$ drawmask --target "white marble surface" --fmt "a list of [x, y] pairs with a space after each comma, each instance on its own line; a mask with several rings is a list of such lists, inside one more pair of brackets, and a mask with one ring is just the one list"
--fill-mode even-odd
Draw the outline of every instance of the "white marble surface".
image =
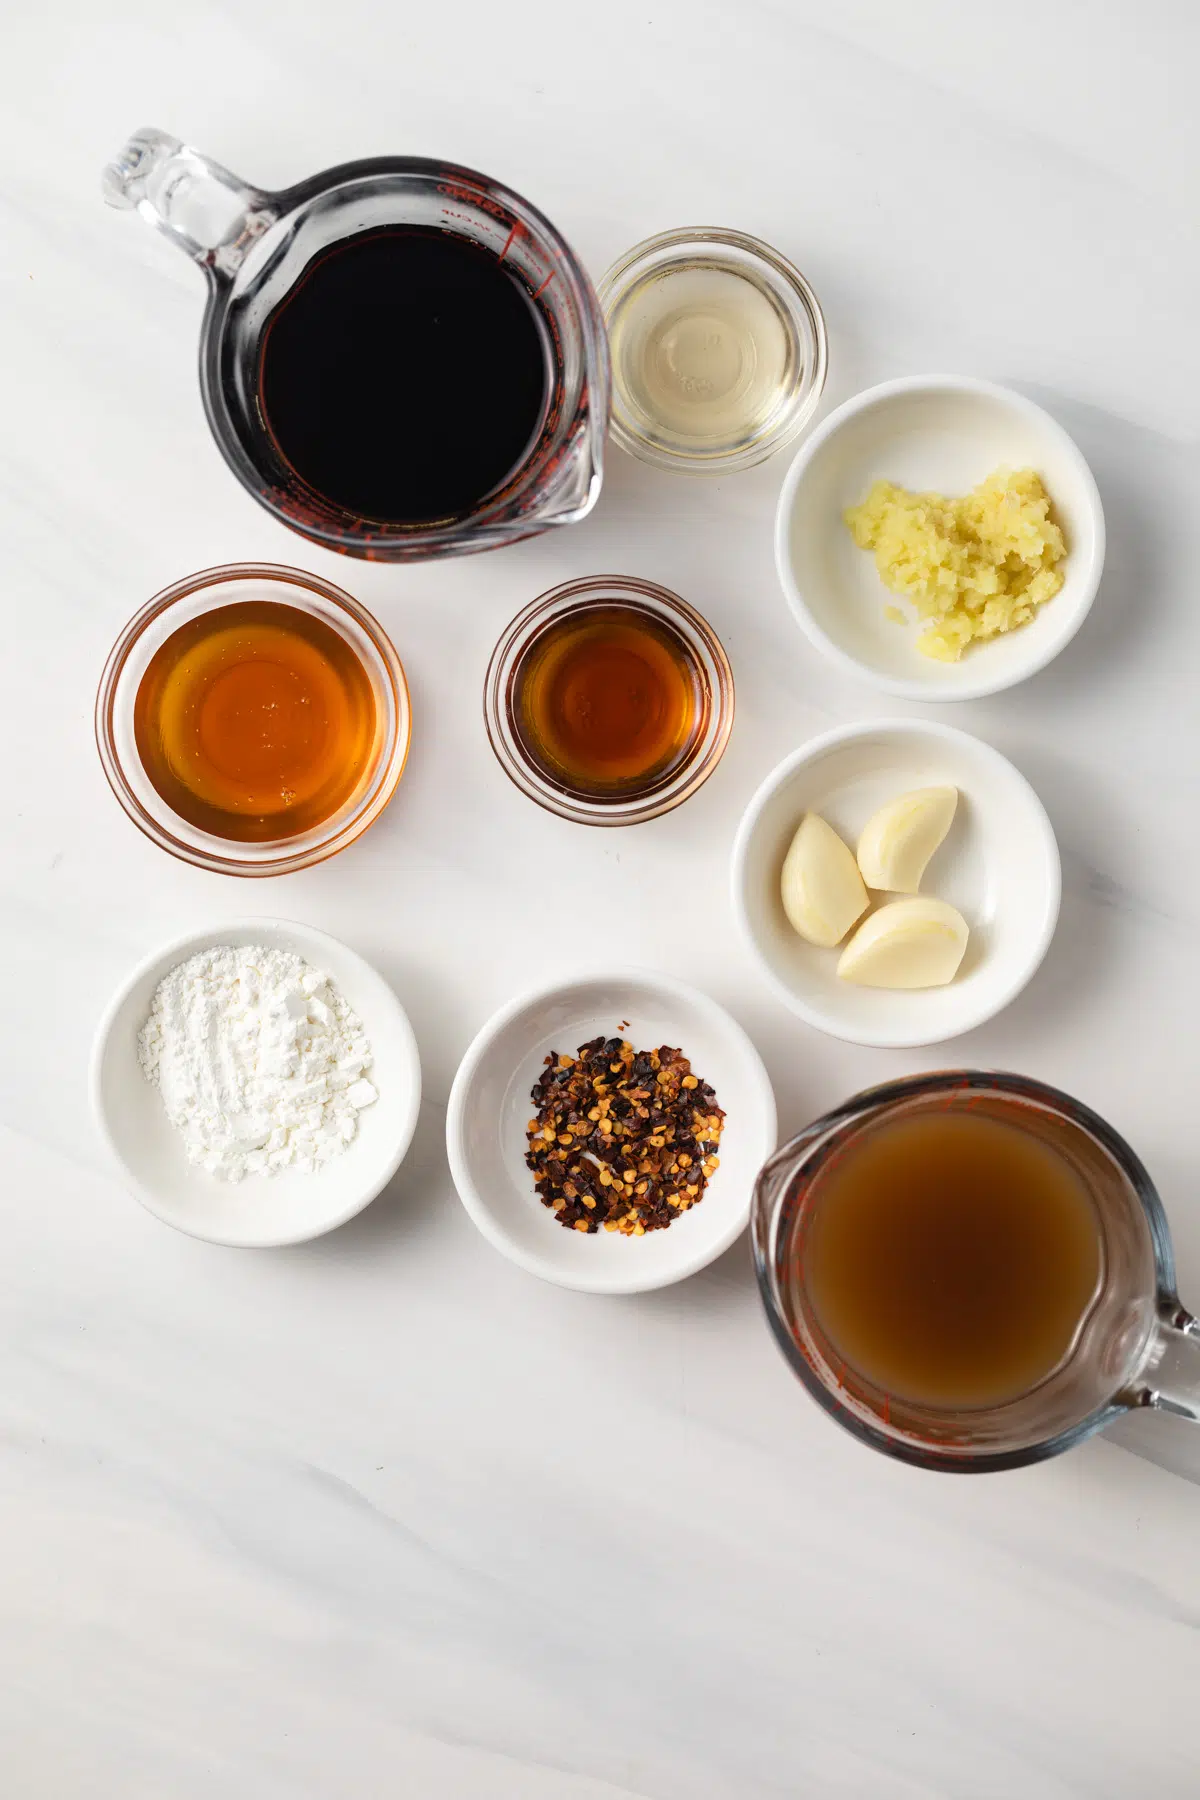
[[[1030, 1473], [959, 1483], [895, 1468], [852, 1443], [801, 1396], [763, 1331], [743, 1245], [679, 1290], [614, 1302], [542, 1288], [495, 1256], [452, 1196], [440, 1136], [453, 1067], [478, 1023], [516, 987], [593, 949], [698, 979], [745, 1022], [769, 1061], [787, 1130], [855, 1087], [944, 1057], [867, 1052], [820, 1039], [781, 1012], [733, 938], [725, 893], [728, 843], [749, 790], [786, 750], [829, 723], [900, 710], [813, 659], [776, 591], [768, 528], [781, 465], [706, 486], [651, 473], [615, 454], [600, 508], [584, 526], [488, 558], [403, 571], [346, 564], [291, 538], [236, 488], [206, 435], [194, 379], [201, 278], [163, 239], [99, 203], [98, 169], [133, 126], [158, 122], [267, 186], [375, 151], [441, 152], [497, 173], [541, 202], [595, 270], [648, 231], [708, 219], [757, 230], [799, 261], [827, 306], [833, 345], [827, 404], [880, 377], [938, 367], [1008, 379], [1048, 403], [1091, 457], [1109, 512], [1109, 567], [1095, 613], [1066, 656], [1022, 690], [945, 714], [1008, 752], [1044, 795], [1063, 845], [1067, 891], [1060, 935], [1035, 986], [953, 1055], [1014, 1066], [1076, 1090], [1128, 1133], [1158, 1177], [1175, 1226], [1183, 1291], [1200, 1298], [1194, 1079], [1197, 987], [1197, 470], [1196, 11], [1184, 0], [1136, 6], [771, 1], [611, 0], [603, 8], [196, 0], [186, 7], [45, 0], [0, 20], [0, 311], [3, 811], [3, 1235], [0, 1241], [0, 1738], [4, 1800], [337, 1800], [351, 1794], [467, 1800], [1102, 1799], [1200, 1793], [1200, 1496], [1195, 1485], [1106, 1441]], [[395, 981], [419, 1031], [429, 1086], [415, 1152], [387, 1194], [357, 1222], [320, 1244], [280, 1254], [224, 1252], [171, 1234], [125, 1197], [104, 1162], [87, 1117], [84, 1070], [94, 1021], [114, 982], [148, 946], [192, 924], [252, 909], [290, 914], [344, 936]], [[385, 820], [351, 853], [306, 875], [252, 887], [204, 876], [156, 853], [110, 800], [90, 742], [92, 689], [113, 634], [147, 595], [188, 570], [239, 556], [295, 561], [346, 582], [392, 630], [414, 683], [417, 737], [409, 772]], [[700, 797], [654, 827], [594, 835], [546, 819], [509, 787], [486, 751], [478, 693], [491, 642], [516, 607], [560, 578], [610, 567], [660, 578], [704, 609], [729, 646], [741, 709], [730, 753]], [[1143, 1419], [1142, 1447], [1184, 1467], [1186, 1426]]]

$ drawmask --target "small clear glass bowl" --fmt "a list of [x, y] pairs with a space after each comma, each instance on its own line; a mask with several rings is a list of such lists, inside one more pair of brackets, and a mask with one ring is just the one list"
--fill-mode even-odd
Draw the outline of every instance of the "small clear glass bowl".
[[[538, 597], [512, 620], [494, 649], [485, 680], [484, 712], [489, 741], [504, 771], [523, 793], [556, 815], [581, 824], [611, 827], [640, 823], [670, 811], [694, 794], [716, 767], [728, 741], [734, 718], [734, 675], [723, 647], [707, 621], [681, 597], [654, 583], [630, 577], [601, 574], [565, 583]], [[548, 627], [570, 613], [602, 605], [624, 606], [665, 622], [683, 642], [693, 664], [699, 692], [699, 719], [693, 742], [684, 758], [650, 787], [604, 796], [581, 792], [557, 780], [528, 754], [517, 720], [517, 678], [529, 649]]]
[[[156, 595], [130, 620], [111, 651], [102, 674], [96, 700], [95, 729], [101, 764], [115, 795], [130, 818], [156, 845], [192, 865], [218, 873], [252, 877], [291, 873], [323, 861], [356, 840], [383, 812], [403, 772], [411, 736], [411, 710], [405, 673], [396, 650], [374, 617], [346, 592], [316, 576], [283, 565], [230, 564], [189, 575]], [[220, 837], [193, 826], [172, 810], [147, 777], [136, 747], [133, 704], [151, 657], [176, 629], [215, 608], [250, 600], [276, 601], [318, 617], [351, 645], [369, 679], [375, 696], [377, 722], [374, 754], [356, 790], [337, 812], [310, 830], [274, 840], [250, 843]]]
[[[815, 413], [826, 380], [828, 352], [826, 328], [820, 304], [804, 275], [774, 248], [746, 233], [719, 227], [693, 227], [664, 232], [640, 242], [609, 268], [597, 286], [609, 334], [613, 376], [610, 434], [621, 447], [648, 464], [680, 472], [721, 474], [747, 468], [767, 459], [799, 434]], [[700, 443], [657, 422], [629, 399], [622, 369], [621, 344], [623, 310], [647, 283], [675, 274], [706, 268], [728, 272], [746, 278], [770, 303], [783, 328], [787, 349], [785, 374], [775, 405], [748, 434]]]

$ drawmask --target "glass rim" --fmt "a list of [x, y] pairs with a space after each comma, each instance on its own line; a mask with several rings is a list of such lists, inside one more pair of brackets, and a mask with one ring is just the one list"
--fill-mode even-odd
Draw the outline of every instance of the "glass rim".
[[818, 1117], [773, 1153], [760, 1172], [751, 1197], [750, 1234], [757, 1285], [768, 1325], [790, 1369], [826, 1413], [858, 1440], [903, 1463], [933, 1471], [966, 1474], [996, 1472], [1041, 1462], [1089, 1438], [1130, 1409], [1120, 1390], [1072, 1425], [1037, 1442], [1010, 1449], [955, 1454], [935, 1443], [919, 1443], [892, 1433], [852, 1412], [819, 1376], [800, 1349], [778, 1302], [772, 1239], [782, 1197], [771, 1190], [774, 1177], [817, 1146], [830, 1132], [912, 1099], [935, 1093], [986, 1090], [1034, 1103], [1082, 1127], [1107, 1152], [1126, 1179], [1145, 1215], [1153, 1246], [1157, 1309], [1178, 1305], [1173, 1250], [1162, 1200], [1144, 1164], [1121, 1134], [1089, 1106], [1050, 1084], [1006, 1071], [956, 1069], [898, 1078], [860, 1091]]
[[[677, 593], [652, 581], [623, 575], [592, 575], [565, 582], [536, 597], [509, 622], [493, 650], [485, 677], [483, 703], [485, 725], [491, 748], [507, 776], [522, 793], [556, 816], [588, 826], [617, 827], [646, 822], [669, 812], [692, 796], [707, 780], [720, 761], [732, 730], [735, 708], [734, 674], [723, 646], [709, 622]], [[684, 760], [661, 785], [623, 799], [596, 799], [559, 786], [529, 761], [522, 749], [513, 711], [512, 678], [527, 648], [556, 617], [607, 601], [666, 618], [675, 626], [693, 658], [709, 704], [710, 724]]]
[[711, 245], [728, 247], [765, 266], [784, 286], [793, 310], [787, 322], [794, 338], [801, 336], [794, 316], [798, 312], [812, 336], [812, 359], [803, 358], [803, 374], [791, 397], [767, 431], [739, 449], [711, 454], [669, 447], [640, 433], [626, 416], [614, 385], [609, 432], [620, 447], [647, 464], [677, 472], [722, 474], [757, 466], [795, 439], [811, 419], [819, 403], [828, 374], [828, 335], [823, 310], [811, 284], [795, 264], [762, 239], [729, 226], [676, 227], [653, 235], [634, 245], [608, 267], [595, 286], [607, 327], [639, 268], [670, 250]]
[[[246, 491], [285, 527], [334, 552], [381, 560], [417, 559], [455, 550], [481, 550], [544, 530], [535, 520], [522, 527], [523, 509], [580, 431], [586, 434], [593, 466], [601, 474], [611, 406], [611, 371], [601, 302], [585, 266], [561, 232], [537, 206], [503, 182], [470, 167], [436, 158], [385, 156], [338, 163], [279, 190], [263, 191], [263, 199], [280, 207], [276, 224], [340, 188], [399, 176], [437, 188], [456, 186], [484, 211], [503, 205], [532, 237], [548, 247], [572, 297], [584, 346], [584, 366], [579, 403], [555, 417], [552, 405], [527, 458], [474, 511], [454, 518], [410, 524], [319, 516], [262, 476], [228, 422], [221, 390], [220, 353], [227, 311], [238, 291], [238, 283], [211, 270], [210, 299], [201, 330], [200, 387], [207, 423], [226, 463]], [[595, 479], [576, 514], [586, 517], [600, 491]], [[297, 477], [298, 494], [307, 486]]]
[[[289, 565], [249, 562], [218, 565], [188, 575], [159, 591], [136, 612], [121, 631], [107, 657], [99, 680], [94, 711], [95, 738], [103, 772], [123, 811], [147, 838], [176, 858], [207, 871], [247, 878], [260, 878], [295, 872], [321, 863], [349, 846], [378, 819], [391, 799], [406, 766], [412, 733], [411, 699], [403, 664], [389, 637], [368, 609], [335, 584]], [[288, 849], [289, 839], [279, 839], [257, 847], [277, 850], [276, 856], [240, 857], [240, 843], [202, 832], [205, 844], [190, 843], [153, 814], [135, 792], [126, 773], [116, 741], [117, 707], [122, 675], [145, 631], [175, 606], [206, 589], [247, 580], [263, 580], [317, 595], [352, 619], [375, 653], [374, 671], [391, 695], [393, 720], [380, 752], [374, 778], [355, 810], [326, 835], [311, 839], [300, 849]]]

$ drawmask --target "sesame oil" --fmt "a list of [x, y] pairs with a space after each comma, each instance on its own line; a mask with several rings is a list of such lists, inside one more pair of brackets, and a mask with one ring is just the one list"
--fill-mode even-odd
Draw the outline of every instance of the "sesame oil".
[[523, 751], [539, 770], [564, 789], [601, 800], [651, 792], [676, 772], [706, 727], [706, 689], [689, 646], [665, 619], [639, 607], [604, 602], [575, 609], [541, 630], [522, 655], [514, 672], [514, 724]]
[[180, 818], [215, 836], [246, 843], [295, 837], [325, 822], [352, 799], [372, 765], [380, 731], [371, 679], [351, 644], [321, 617], [277, 602], [246, 601], [215, 608], [181, 626], [159, 646], [140, 681], [134, 705], [134, 734], [141, 763], [153, 787]]

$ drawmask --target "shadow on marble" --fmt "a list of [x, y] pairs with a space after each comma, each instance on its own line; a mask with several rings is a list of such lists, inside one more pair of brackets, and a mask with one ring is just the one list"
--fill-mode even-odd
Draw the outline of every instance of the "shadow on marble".
[[[398, 1171], [369, 1207], [332, 1233], [280, 1253], [303, 1257], [355, 1259], [389, 1252], [394, 1245], [407, 1253], [417, 1236], [432, 1230], [440, 1214], [451, 1202], [455, 1206], [445, 1154], [445, 1070], [430, 1061], [428, 1046], [440, 1043], [447, 1004], [447, 980], [420, 964], [397, 955], [385, 941], [364, 930], [354, 940], [402, 1000], [413, 1027], [422, 1056], [422, 1101], [412, 1142]], [[378, 1104], [387, 1105], [387, 1095], [382, 1093]]]
[[736, 1242], [709, 1266], [688, 1279], [646, 1293], [605, 1297], [605, 1304], [625, 1310], [643, 1319], [653, 1317], [665, 1321], [694, 1320], [699, 1324], [735, 1314], [749, 1316], [758, 1312], [759, 1306], [748, 1231], [743, 1233]]
[[1105, 1439], [1171, 1473], [1200, 1485], [1200, 1427], [1148, 1410], [1125, 1414], [1102, 1434]]
[[[600, 516], [619, 513], [624, 520], [694, 520], [708, 527], [713, 521], [713, 495], [718, 492], [729, 519], [756, 519], [754, 529], [762, 533], [757, 547], [771, 557], [776, 504], [783, 476], [811, 432], [811, 427], [764, 462], [729, 476], [660, 470], [642, 462], [610, 441], [606, 464]], [[867, 384], [868, 349], [843, 332], [830, 330], [829, 377], [814, 425]], [[851, 306], [836, 295], [824, 304], [852, 316]], [[665, 574], [660, 577], [670, 586], [670, 576]]]
[[1037, 1041], [1043, 1022], [1057, 1027], [1064, 1019], [1103, 1008], [1104, 971], [1112, 967], [1112, 954], [1121, 923], [1118, 915], [1139, 909], [1139, 898], [1119, 886], [1105, 871], [1095, 868], [1070, 846], [1070, 825], [1077, 818], [1093, 818], [1112, 805], [1111, 796], [1089, 765], [1039, 750], [1024, 749], [1018, 764], [1040, 797], [1054, 826], [1062, 857], [1063, 883], [1059, 923], [1044, 961], [1030, 983], [988, 1030], [1020, 1042]]
[[445, 1170], [444, 1133], [444, 1107], [426, 1100], [422, 1105], [410, 1150], [396, 1175], [365, 1210], [333, 1232], [301, 1244], [272, 1251], [271, 1255], [323, 1261], [357, 1262], [411, 1254], [416, 1239], [434, 1231], [439, 1214], [457, 1201], [447, 1196], [448, 1176]]
[[1138, 486], [1151, 479], [1154, 458], [1168, 448], [1161, 436], [1103, 409], [1042, 386], [1016, 382], [1012, 386], [1043, 407], [1071, 434], [1089, 463], [1101, 494], [1106, 526], [1105, 567], [1096, 600], [1075, 641], [1055, 661], [1026, 685], [1021, 694], [1035, 693], [1040, 707], [1056, 690], [1063, 695], [1115, 669], [1130, 652], [1153, 646], [1165, 571], [1161, 545], [1151, 523], [1152, 513]]
[[[1184, 1306], [1200, 1315], [1200, 1208], [1195, 1203], [1196, 1180], [1195, 1165], [1178, 1154], [1163, 1154], [1154, 1143], [1139, 1143], [1136, 1147], [1163, 1201], [1175, 1253], [1178, 1292]], [[1145, 1411], [1123, 1417], [1105, 1435], [1118, 1444], [1170, 1471], [1200, 1484], [1200, 1426], [1162, 1414]]]

